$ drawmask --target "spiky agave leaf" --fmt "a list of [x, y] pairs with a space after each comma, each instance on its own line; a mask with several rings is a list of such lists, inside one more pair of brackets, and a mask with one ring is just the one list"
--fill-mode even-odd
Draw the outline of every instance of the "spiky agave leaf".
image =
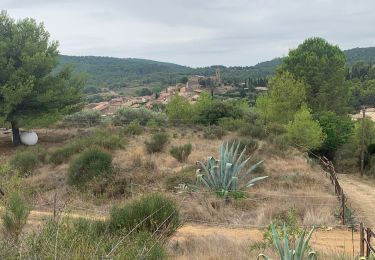
[[[246, 148], [242, 150], [240, 154], [239, 153], [240, 143], [232, 143], [232, 145], [222, 143], [220, 147], [220, 160], [216, 160], [212, 157], [208, 157], [207, 163], [198, 162], [205, 173], [201, 172], [197, 173], [197, 181], [204, 184], [211, 189], [217, 191], [225, 190], [229, 192], [238, 190], [239, 184], [243, 182], [245, 178], [247, 178], [261, 162], [254, 165], [244, 172], [244, 169], [250, 158], [244, 159]], [[266, 178], [266, 177], [258, 177], [251, 180], [244, 184], [241, 188], [251, 187], [256, 182]]]

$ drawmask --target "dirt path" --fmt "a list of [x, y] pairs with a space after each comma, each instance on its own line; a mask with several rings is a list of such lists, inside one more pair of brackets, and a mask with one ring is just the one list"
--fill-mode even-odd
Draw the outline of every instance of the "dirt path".
[[363, 179], [355, 175], [341, 174], [337, 177], [339, 177], [339, 181], [345, 193], [348, 198], [348, 202], [352, 205], [352, 207], [355, 211], [355, 215], [368, 226], [375, 229], [375, 182], [367, 179]]
[[[179, 241], [183, 241], [187, 239], [192, 239], [196, 237], [203, 237], [213, 235], [218, 235], [240, 242], [246, 241], [259, 242], [263, 240], [263, 231], [256, 228], [234, 228], [210, 226], [191, 224], [186, 224], [180, 228], [172, 239]], [[314, 249], [321, 252], [329, 252], [344, 253], [351, 255], [353, 250], [352, 235], [352, 231], [347, 229], [329, 229], [318, 229], [314, 231], [311, 241], [311, 244]], [[359, 253], [359, 233], [354, 231], [354, 249], [356, 253]]]

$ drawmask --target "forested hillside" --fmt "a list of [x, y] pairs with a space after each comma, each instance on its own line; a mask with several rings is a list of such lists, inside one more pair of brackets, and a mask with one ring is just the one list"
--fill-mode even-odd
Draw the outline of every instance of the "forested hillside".
[[[283, 58], [276, 58], [270, 61], [261, 62], [254, 66], [250, 66], [242, 67], [238, 66], [232, 67], [218, 66], [214, 66], [199, 68], [192, 68], [175, 64], [155, 61], [142, 59], [102, 57], [90, 56], [71, 56], [61, 55], [60, 61], [60, 65], [70, 64], [74, 64], [76, 71], [88, 72], [88, 80], [86, 89], [90, 90], [106, 87], [112, 89], [117, 89], [125, 87], [134, 86], [163, 87], [169, 85], [173, 85], [185, 76], [192, 75], [200, 75], [207, 76], [214, 75], [217, 68], [220, 69], [223, 81], [228, 84], [234, 84], [242, 82], [249, 79], [254, 79], [265, 78], [273, 74], [277, 66], [282, 63]], [[349, 67], [358, 61], [375, 62], [375, 47], [367, 48], [356, 48], [344, 51]]]

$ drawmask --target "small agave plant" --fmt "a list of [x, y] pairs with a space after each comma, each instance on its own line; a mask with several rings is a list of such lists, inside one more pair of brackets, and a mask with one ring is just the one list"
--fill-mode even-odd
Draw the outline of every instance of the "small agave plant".
[[268, 177], [268, 176], [257, 177], [249, 180], [251, 174], [263, 161], [257, 163], [246, 169], [245, 168], [250, 158], [245, 158], [246, 148], [244, 148], [240, 153], [239, 149], [240, 145], [234, 143], [231, 145], [223, 143], [220, 148], [220, 158], [218, 161], [212, 157], [208, 157], [207, 163], [199, 161], [200, 169], [197, 170], [196, 175], [198, 185], [204, 185], [210, 189], [227, 198], [229, 192], [236, 192], [252, 186], [258, 181], [262, 180]]
[[[286, 228], [284, 223], [283, 230], [284, 235], [282, 243], [279, 239], [279, 235], [275, 225], [272, 225], [272, 233], [274, 245], [278, 254], [280, 260], [301, 260], [305, 259], [310, 260], [316, 260], [317, 256], [315, 252], [310, 252], [307, 254], [307, 258], [304, 258], [308, 247], [309, 241], [315, 228], [312, 228], [305, 239], [306, 232], [306, 228], [302, 233], [299, 238], [295, 249], [289, 249], [289, 243]], [[262, 258], [266, 260], [272, 260], [263, 254], [260, 254], [257, 259], [261, 259]]]

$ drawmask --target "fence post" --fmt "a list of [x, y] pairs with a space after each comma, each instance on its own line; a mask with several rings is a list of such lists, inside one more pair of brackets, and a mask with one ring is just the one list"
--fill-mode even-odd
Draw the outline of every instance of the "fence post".
[[367, 239], [366, 248], [366, 257], [369, 257], [370, 255], [371, 249], [370, 251], [370, 246], [369, 246], [371, 242], [371, 232], [370, 228], [367, 228], [366, 231], [366, 241]]
[[343, 191], [341, 189], [341, 195], [342, 211], [342, 225], [345, 225], [345, 207], [346, 209], [345, 204], [345, 196]]
[[364, 256], [364, 229], [362, 221], [360, 224], [360, 256]]

